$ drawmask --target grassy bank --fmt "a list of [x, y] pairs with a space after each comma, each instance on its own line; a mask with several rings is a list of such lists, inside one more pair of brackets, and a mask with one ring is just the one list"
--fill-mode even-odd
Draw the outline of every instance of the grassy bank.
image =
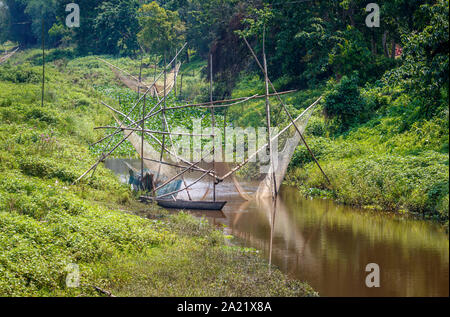
[[[341, 84], [319, 86], [315, 89], [303, 90], [282, 97], [292, 114], [297, 115], [320, 96], [324, 97], [308, 124], [305, 134], [308, 143], [323, 168], [331, 180], [331, 185], [325, 179], [304, 145], [298, 147], [291, 162], [285, 181], [286, 184], [296, 186], [306, 196], [330, 198], [342, 203], [359, 207], [422, 215], [426, 218], [448, 223], [449, 181], [449, 125], [447, 96], [443, 93], [440, 109], [435, 115], [429, 118], [424, 118], [421, 107], [421, 103], [399, 88], [369, 86], [362, 89], [355, 87], [345, 87]], [[344, 129], [342, 122], [326, 115], [327, 102], [333, 99], [334, 89], [341, 89], [342, 95], [349, 95], [350, 99], [343, 102], [343, 107], [348, 107], [355, 99], [358, 104], [354, 107], [367, 106], [366, 117], [360, 119], [361, 113], [350, 109], [349, 119], [357, 119]], [[245, 113], [238, 107], [230, 108], [228, 116], [240, 126], [264, 124], [264, 100], [255, 100], [246, 104]], [[238, 97], [264, 93], [263, 80], [257, 76], [243, 75], [232, 96]], [[272, 120], [283, 127], [289, 122], [287, 118], [276, 114], [280, 111], [277, 101], [273, 100]], [[274, 83], [278, 91], [283, 91], [283, 79]]]
[[449, 180], [448, 125], [448, 105], [437, 115], [428, 119], [416, 118], [414, 101], [409, 98], [407, 94], [397, 91], [387, 91], [363, 90], [363, 94], [372, 100], [383, 103], [369, 121], [352, 127], [347, 132], [336, 134], [331, 132], [336, 126], [323, 117], [324, 106], [318, 109], [307, 130], [309, 144], [329, 177], [332, 184], [327, 183], [304, 146], [298, 148], [292, 161], [286, 182], [297, 186], [305, 195], [328, 197], [346, 204], [362, 207], [423, 215], [427, 219], [432, 219], [448, 223]]
[[[255, 251], [230, 246], [223, 234], [206, 223], [184, 214], [170, 215], [154, 206], [137, 204], [128, 187], [120, 184], [111, 172], [100, 166], [94, 177], [86, 179], [76, 185], [70, 184], [96, 160], [94, 154], [87, 146], [101, 136], [101, 132], [93, 130], [94, 126], [111, 123], [110, 113], [97, 101], [110, 99], [93, 86], [105, 84], [119, 84], [109, 70], [91, 57], [74, 59], [70, 52], [50, 51], [46, 77], [45, 105], [41, 107], [39, 51], [25, 51], [0, 68], [0, 296], [103, 296], [93, 286], [107, 290], [118, 296], [306, 296], [315, 294], [308, 285], [287, 279], [279, 270], [270, 267]], [[66, 280], [71, 264], [79, 265], [81, 277], [80, 288], [66, 288]]]

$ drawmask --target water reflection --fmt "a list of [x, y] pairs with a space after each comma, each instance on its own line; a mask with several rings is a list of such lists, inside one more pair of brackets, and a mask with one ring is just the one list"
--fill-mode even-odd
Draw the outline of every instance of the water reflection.
[[[226, 225], [225, 233], [236, 237], [236, 243], [261, 250], [267, 259], [291, 277], [307, 282], [323, 296], [449, 296], [449, 244], [447, 235], [438, 225], [428, 222], [404, 218], [387, 213], [362, 211], [323, 200], [306, 200], [294, 189], [286, 187], [282, 188], [280, 197], [274, 206], [271, 201], [245, 202], [238, 197], [230, 195], [232, 185], [224, 183], [218, 187], [218, 199], [229, 201], [222, 213], [215, 212], [193, 213], [198, 217], [206, 217], [213, 225]], [[366, 272], [365, 268], [368, 263], [378, 263], [381, 270], [381, 287], [369, 289], [365, 285]], [[190, 191], [193, 197], [201, 197], [209, 183], [200, 183]], [[249, 192], [252, 185], [248, 183]]]
[[[231, 201], [224, 210], [225, 218], [213, 220], [208, 214], [204, 214], [210, 221], [227, 225], [226, 233], [235, 236], [240, 244], [262, 250], [267, 258], [291, 277], [308, 282], [323, 296], [448, 296], [449, 292], [448, 274], [449, 270], [448, 237], [440, 227], [432, 223], [399, 217], [388, 213], [360, 211], [324, 200], [308, 200], [301, 197], [295, 189], [283, 188], [281, 196], [274, 207], [270, 201], [238, 203]], [[378, 263], [381, 269], [381, 287], [369, 289], [365, 285], [365, 266], [370, 263]]]

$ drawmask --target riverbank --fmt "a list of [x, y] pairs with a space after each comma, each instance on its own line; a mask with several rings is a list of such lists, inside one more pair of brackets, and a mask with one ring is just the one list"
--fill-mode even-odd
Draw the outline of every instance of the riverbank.
[[376, 118], [337, 137], [327, 135], [326, 122], [320, 118], [315, 118], [307, 131], [308, 143], [330, 179], [330, 184], [325, 180], [304, 146], [300, 146], [296, 152], [285, 182], [296, 187], [306, 196], [331, 198], [340, 203], [368, 209], [390, 211], [398, 213], [407, 213], [443, 223], [448, 227], [449, 182], [448, 125], [448, 112], [427, 120], [419, 120], [408, 127], [402, 127], [407, 119], [403, 113], [395, 113], [395, 108], [391, 107], [388, 114], [381, 114]]
[[[306, 284], [289, 279], [275, 268], [271, 268], [254, 250], [229, 246], [223, 233], [206, 223], [184, 214], [170, 215], [157, 207], [138, 204], [127, 186], [121, 185], [112, 172], [100, 165], [94, 176], [72, 186], [73, 181], [95, 162], [95, 157], [88, 145], [97, 140], [101, 134], [93, 127], [111, 122], [109, 111], [98, 103], [100, 99], [107, 98], [91, 86], [95, 83], [116, 83], [114, 76], [91, 58], [72, 60], [68, 52], [48, 51], [49, 63], [46, 68], [46, 83], [45, 104], [41, 107], [39, 53], [35, 51], [22, 52], [0, 70], [0, 296], [106, 296], [100, 289], [118, 296], [313, 296], [317, 294]], [[74, 276], [79, 269], [80, 287], [68, 288], [66, 282], [67, 275]]]
[[[296, 150], [285, 179], [285, 184], [297, 187], [304, 196], [329, 198], [343, 204], [370, 209], [412, 214], [443, 223], [448, 227], [449, 181], [449, 154], [448, 150], [449, 138], [448, 100], [443, 92], [442, 102], [435, 114], [427, 119], [420, 107], [419, 101], [400, 88], [369, 86], [363, 89], [351, 84], [334, 83], [326, 86], [320, 85], [313, 89], [305, 89], [282, 97], [285, 103], [293, 114], [298, 114], [320, 96], [325, 96], [307, 125], [305, 136], [308, 144], [329, 178], [331, 183], [327, 182], [304, 145], [300, 144]], [[327, 116], [327, 102], [338, 103], [336, 95], [342, 98], [351, 94], [350, 100], [339, 101], [343, 108], [355, 99], [364, 104], [359, 107], [368, 107], [367, 117], [343, 130], [341, 120]], [[252, 125], [256, 127], [263, 118], [264, 101], [250, 101], [247, 106], [249, 110], [244, 113], [238, 109], [230, 109], [227, 115], [241, 126]], [[234, 90], [233, 97], [239, 97], [264, 93], [263, 80], [257, 76], [243, 75]], [[287, 90], [282, 79], [274, 83], [279, 91]], [[356, 117], [359, 113], [350, 111], [350, 117]], [[288, 119], [280, 120], [283, 127]]]

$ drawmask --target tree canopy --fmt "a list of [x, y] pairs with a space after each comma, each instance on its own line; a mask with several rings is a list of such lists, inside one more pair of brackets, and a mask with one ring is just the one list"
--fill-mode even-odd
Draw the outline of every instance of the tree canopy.
[[79, 28], [68, 29], [65, 25], [65, 7], [72, 0], [1, 0], [0, 15], [0, 38], [16, 41], [25, 46], [39, 44], [43, 19], [50, 45], [74, 45], [80, 54], [136, 54], [140, 46], [155, 54], [170, 54], [186, 40], [202, 59], [213, 54], [215, 82], [218, 95], [230, 95], [240, 72], [257, 68], [240, 36], [244, 33], [260, 55], [264, 28], [269, 71], [273, 79], [284, 78], [285, 87], [308, 88], [326, 82], [330, 77], [339, 80], [344, 76], [351, 77], [357, 71], [360, 85], [377, 81], [387, 72], [384, 80], [389, 83], [402, 83], [404, 87], [427, 100], [427, 111], [432, 113], [441, 97], [443, 89], [448, 91], [448, 0], [377, 0], [380, 10], [380, 27], [370, 28], [366, 25], [366, 0], [284, 2], [277, 0], [163, 0], [153, 1], [131, 0], [78, 0], [81, 12], [81, 24]]
[[139, 22], [141, 28], [138, 37], [140, 44], [149, 51], [161, 54], [169, 53], [173, 53], [176, 49], [182, 45], [185, 40], [185, 25], [181, 20], [178, 13], [161, 7], [155, 1], [144, 5], [138, 10]]

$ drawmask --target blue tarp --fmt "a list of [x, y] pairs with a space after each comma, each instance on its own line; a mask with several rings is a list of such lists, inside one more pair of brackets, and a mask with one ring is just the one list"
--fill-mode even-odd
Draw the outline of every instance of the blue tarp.
[[[181, 180], [175, 180], [157, 191], [157, 196], [161, 196], [170, 193], [177, 191], [181, 188], [182, 182]], [[129, 184], [133, 186], [133, 190], [138, 191], [138, 190], [143, 189], [142, 178], [140, 173], [136, 173], [132, 172], [134, 173], [130, 173]], [[144, 175], [148, 173], [152, 174], [148, 170], [144, 170]]]

